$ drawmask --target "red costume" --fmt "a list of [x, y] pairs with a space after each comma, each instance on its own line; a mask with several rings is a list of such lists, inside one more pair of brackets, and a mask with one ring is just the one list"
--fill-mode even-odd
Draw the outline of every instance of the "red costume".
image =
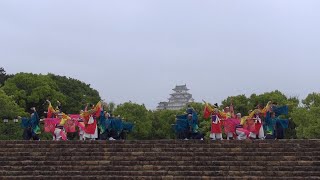
[[218, 114], [212, 114], [212, 121], [211, 125], [212, 123], [211, 129], [211, 133], [216, 133], [214, 134], [222, 133], [222, 129], [221, 127], [222, 123]]

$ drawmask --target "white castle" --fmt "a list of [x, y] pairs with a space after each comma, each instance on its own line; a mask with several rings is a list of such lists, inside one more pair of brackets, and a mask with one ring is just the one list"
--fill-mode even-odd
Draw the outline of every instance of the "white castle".
[[168, 102], [160, 102], [157, 108], [159, 110], [166, 110], [164, 109], [173, 110], [179, 110], [185, 107], [188, 103], [193, 102], [194, 102], [194, 98], [193, 100], [192, 96], [193, 95], [188, 92], [189, 90], [186, 85], [178, 85], [173, 89], [174, 93], [170, 95], [172, 97], [170, 97]]

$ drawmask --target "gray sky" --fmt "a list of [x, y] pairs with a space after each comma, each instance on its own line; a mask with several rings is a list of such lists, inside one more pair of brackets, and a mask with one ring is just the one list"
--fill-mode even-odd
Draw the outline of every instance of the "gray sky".
[[194, 0], [116, 0], [112, 1], [54, 0], [19, 0], [0, 0], [0, 64], [9, 73], [25, 72], [44, 73], [48, 72], [80, 79], [99, 91], [103, 99], [119, 103], [131, 100], [138, 103], [145, 103], [148, 108], [155, 108], [158, 102], [166, 100], [176, 84], [187, 84], [197, 102], [203, 99], [212, 102], [219, 102], [229, 96], [243, 94], [260, 93], [277, 89], [288, 95], [303, 98], [309, 93], [320, 90], [320, 19], [320, 0], [288, 0], [242, 1]]

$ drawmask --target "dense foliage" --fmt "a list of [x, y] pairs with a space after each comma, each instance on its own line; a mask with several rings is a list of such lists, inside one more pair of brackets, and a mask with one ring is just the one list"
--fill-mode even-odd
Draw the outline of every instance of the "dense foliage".
[[5, 68], [0, 67], [0, 88], [2, 86], [7, 79], [13, 76], [14, 75], [11, 75], [7, 74], [5, 70], [3, 69]]
[[63, 101], [64, 99], [63, 106], [63, 111], [73, 114], [75, 113], [79, 113], [79, 110], [84, 108], [85, 104], [88, 103], [96, 103], [101, 99], [97, 90], [92, 89], [89, 85], [82, 82], [81, 81], [63, 76], [59, 76], [52, 74], [47, 75], [56, 83], [59, 92], [63, 94], [64, 96]]
[[52, 99], [59, 100], [65, 103], [65, 97], [62, 93], [58, 91], [58, 87], [54, 81], [48, 76], [44, 75], [40, 75], [28, 73], [17, 73], [14, 77], [10, 78], [6, 81], [4, 85], [1, 89], [8, 95], [12, 97], [15, 102], [27, 112], [29, 112], [31, 107], [37, 107], [40, 113], [45, 111], [45, 105], [46, 99]]
[[24, 111], [24, 109], [18, 106], [13, 99], [9, 96], [2, 90], [0, 88], [0, 115], [1, 119], [6, 118], [13, 119], [17, 117], [18, 116], [23, 116], [27, 115]]
[[291, 116], [294, 122], [296, 123], [297, 127], [297, 136], [300, 138], [306, 138], [310, 139], [315, 138], [320, 138], [320, 130], [319, 132], [320, 126], [320, 94], [318, 93], [312, 93], [308, 95], [306, 99], [302, 101], [304, 106], [295, 108], [292, 112], [291, 110]]
[[18, 73], [12, 77], [7, 80], [4, 85], [1, 89], [9, 96], [22, 108], [28, 113], [32, 107], [37, 107], [40, 116], [44, 116], [43, 112], [46, 111], [47, 106], [46, 101], [48, 98], [54, 104], [52, 105], [57, 105], [56, 101], [60, 101], [62, 103], [63, 111], [70, 113], [78, 113], [81, 108], [82, 110], [86, 103], [97, 103], [100, 99], [99, 93], [88, 85], [78, 80], [73, 79], [65, 77], [57, 76], [52, 74], [46, 75], [41, 75], [29, 73]]
[[151, 117], [152, 113], [148, 111], [144, 105], [135, 104], [135, 103], [128, 102], [120, 105], [115, 109], [114, 114], [116, 116], [120, 115], [123, 119], [127, 121], [132, 122], [135, 124], [135, 129], [131, 137], [135, 139], [147, 139], [150, 137], [151, 133], [150, 131], [152, 126]]

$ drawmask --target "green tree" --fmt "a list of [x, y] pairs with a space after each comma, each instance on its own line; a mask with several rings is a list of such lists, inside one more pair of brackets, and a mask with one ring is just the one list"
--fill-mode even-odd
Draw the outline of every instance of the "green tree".
[[129, 135], [129, 138], [136, 139], [150, 139], [151, 135], [152, 121], [152, 111], [148, 111], [145, 106], [130, 102], [125, 102], [127, 103], [121, 104], [115, 109], [113, 113], [115, 116], [119, 115], [123, 118], [130, 122], [134, 123], [134, 128], [133, 133]]
[[267, 92], [259, 95], [253, 94], [252, 94], [249, 99], [249, 104], [248, 104], [251, 109], [253, 109], [259, 104], [261, 104], [263, 106], [268, 105], [266, 104], [270, 101], [278, 103], [280, 106], [280, 104], [283, 105], [287, 104], [288, 100], [288, 98], [281, 92], [277, 90], [271, 92]]
[[0, 119], [8, 118], [9, 119], [9, 123], [3, 123], [2, 119], [0, 122], [0, 140], [17, 140], [22, 139], [22, 130], [20, 127], [20, 123], [13, 123], [12, 119], [16, 118], [18, 116], [29, 116], [28, 113], [24, 112], [24, 109], [19, 107], [15, 102], [10, 96], [6, 95], [4, 91], [0, 89]]
[[49, 74], [48, 77], [49, 77], [54, 81], [57, 86], [57, 90], [65, 96], [64, 101], [62, 105], [63, 111], [71, 114], [75, 113], [79, 113], [80, 110], [84, 108], [87, 103], [91, 103], [94, 104], [101, 100], [100, 96], [97, 90], [92, 89], [90, 85], [80, 81], [76, 79], [65, 77], [67, 76], [60, 76], [52, 74]]
[[160, 110], [152, 112], [152, 123], [151, 138], [154, 139], [174, 139], [175, 137], [174, 129], [173, 129], [172, 125], [175, 124], [175, 116], [177, 115], [178, 111], [170, 110]]
[[314, 93], [316, 92], [309, 94], [302, 102], [307, 108], [316, 107], [320, 107], [320, 93]]
[[232, 100], [235, 109], [235, 113], [239, 112], [243, 115], [248, 115], [248, 111], [251, 110], [255, 109], [257, 105], [259, 105], [266, 106], [269, 101], [275, 102], [279, 105], [288, 105], [290, 110], [290, 111], [297, 107], [298, 107], [300, 100], [296, 97], [289, 97], [289, 98], [286, 96], [281, 92], [277, 90], [276, 91], [268, 92], [259, 95], [255, 94], [253, 94], [248, 98], [244, 95], [232, 96], [222, 101], [222, 107], [230, 106]]
[[13, 77], [7, 80], [5, 84], [1, 89], [8, 95], [12, 97], [17, 104], [21, 107], [25, 109], [26, 112], [30, 111], [30, 107], [37, 107], [39, 113], [41, 116], [46, 109], [48, 107], [44, 105], [46, 100], [47, 99], [54, 100], [58, 100], [64, 103], [67, 97], [61, 93], [58, 88], [57, 84], [49, 77], [45, 75], [40, 75], [29, 73], [18, 73]]
[[233, 106], [234, 104], [234, 109], [235, 113], [241, 113], [242, 115], [246, 115], [250, 109], [252, 109], [249, 105], [249, 99], [244, 95], [239, 95], [237, 96], [232, 96], [227, 98], [227, 99], [222, 101], [222, 106], [225, 107], [230, 106], [232, 101]]
[[23, 129], [20, 127], [20, 123], [14, 123], [10, 118], [10, 121], [7, 123], [0, 122], [0, 140], [22, 140]]
[[12, 75], [8, 75], [2, 66], [1, 68], [0, 66], [0, 88], [3, 84], [4, 86], [5, 81], [9, 78], [13, 76]]
[[108, 110], [107, 108], [108, 112], [109, 112], [113, 113], [116, 108], [116, 104], [114, 102], [110, 102], [107, 104]]
[[24, 112], [23, 108], [20, 108], [10, 96], [6, 95], [4, 91], [0, 89], [0, 118], [7, 118], [12, 119], [17, 117], [18, 116], [23, 116], [28, 115]]
[[297, 129], [297, 134], [298, 138], [309, 138], [307, 139], [316, 138], [320, 138], [320, 130], [319, 132], [320, 124], [320, 107], [310, 107], [312, 108], [298, 107], [300, 108], [296, 108], [291, 114], [292, 118], [297, 125], [296, 131]]
[[18, 73], [13, 77], [7, 80], [5, 84], [2, 88], [8, 95], [12, 96], [16, 103], [27, 111], [32, 107], [37, 107], [39, 110], [39, 114], [42, 116], [47, 107], [46, 100], [48, 99], [52, 102], [53, 106], [57, 105], [57, 101], [61, 102], [63, 111], [70, 114], [77, 113], [84, 108], [86, 103], [90, 103], [95, 104], [101, 99], [98, 92], [90, 87], [90, 85], [84, 83], [78, 80], [72, 78], [68, 78], [64, 76], [59, 76], [51, 74], [47, 75], [40, 75], [29, 73]]
[[320, 138], [320, 130], [319, 132], [320, 124], [320, 94], [318, 93], [311, 93], [302, 101], [303, 105], [304, 106], [300, 107], [294, 108], [291, 114], [290, 114], [294, 122], [296, 123], [297, 127], [296, 129], [298, 138], [309, 138], [307, 139], [314, 138]]

